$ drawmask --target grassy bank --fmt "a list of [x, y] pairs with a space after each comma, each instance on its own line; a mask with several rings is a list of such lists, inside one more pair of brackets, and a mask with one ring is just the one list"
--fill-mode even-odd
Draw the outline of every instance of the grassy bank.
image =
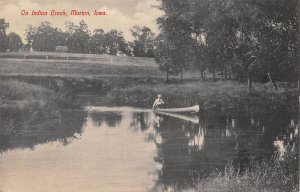
[[143, 64], [131, 64], [124, 65], [120, 64], [109, 64], [100, 62], [80, 61], [62, 61], [50, 60], [46, 62], [45, 60], [34, 60], [12, 59], [0, 59], [0, 75], [26, 75], [47, 76], [51, 76], [72, 77], [76, 77], [95, 78], [101, 76], [109, 77], [112, 76], [127, 76], [142, 77], [162, 75], [162, 74], [155, 65], [152, 64], [148, 66]]
[[141, 66], [151, 66], [156, 65], [155, 60], [152, 58], [139, 57], [125, 56], [117, 56], [109, 55], [101, 54], [103, 55], [95, 54], [91, 54], [69, 53], [47, 52], [9, 52], [1, 53], [0, 51], [0, 58], [5, 59], [5, 58], [12, 59], [20, 59], [24, 60], [27, 59], [45, 61], [55, 62], [64, 61], [78, 62], [91, 63], [89, 62], [98, 63], [102, 63], [116, 65], [121, 65], [126, 66], [130, 65]]
[[138, 106], [147, 108], [151, 107], [153, 101], [158, 93], [162, 94], [166, 104], [166, 107], [183, 107], [199, 103], [203, 110], [209, 110], [218, 111], [224, 113], [237, 113], [247, 111], [255, 113], [261, 113], [272, 112], [282, 110], [289, 112], [297, 112], [297, 90], [283, 86], [279, 86], [279, 91], [274, 90], [270, 84], [264, 84], [256, 83], [253, 90], [249, 90], [246, 84], [242, 84], [232, 81], [207, 82], [193, 81], [193, 82], [166, 84], [158, 82], [150, 83], [146, 82], [125, 87], [117, 87], [110, 91], [106, 98], [108, 103], [118, 105]]
[[290, 154], [285, 156], [285, 160], [283, 161], [280, 160], [275, 156], [269, 159], [265, 159], [259, 162], [252, 160], [248, 166], [242, 171], [238, 169], [234, 168], [233, 163], [228, 163], [223, 172], [216, 172], [212, 174], [208, 177], [204, 179], [199, 179], [196, 183], [196, 188], [184, 190], [184, 192], [194, 192], [198, 191], [213, 192], [257, 192], [265, 191], [263, 192], [295, 192], [299, 191], [299, 159], [297, 154]]
[[34, 123], [38, 123], [39, 121], [47, 119], [56, 118], [59, 116], [59, 106], [65, 104], [67, 96], [63, 93], [57, 93], [51, 90], [44, 88], [40, 86], [17, 81], [11, 80], [2, 80], [0, 83], [0, 114], [1, 124], [0, 126], [2, 134], [9, 134], [14, 131], [20, 127], [28, 126]]
[[[44, 88], [54, 89], [46, 85], [53, 76], [55, 86], [64, 92], [67, 88], [68, 93], [84, 91], [92, 92], [93, 91], [108, 95], [102, 100], [103, 105], [123, 105], [149, 108], [158, 93], [162, 94], [167, 107], [178, 107], [192, 105], [196, 103], [200, 104], [203, 110], [211, 110], [226, 113], [235, 113], [246, 112], [261, 113], [272, 112], [280, 110], [290, 112], [296, 112], [298, 104], [297, 101], [297, 90], [288, 86], [283, 83], [278, 84], [279, 91], [274, 90], [271, 84], [254, 83], [254, 89], [249, 91], [247, 85], [233, 81], [203, 82], [199, 80], [199, 74], [191, 72], [182, 84], [178, 82], [178, 77], [169, 84], [164, 84], [164, 74], [159, 72], [157, 68], [153, 66], [137, 65], [126, 66], [88, 62], [64, 62], [50, 61], [46, 62], [42, 60], [22, 60], [0, 59], [0, 75], [4, 76], [8, 79], [13, 77], [14, 79], [35, 84], [41, 82], [45, 83]], [[61, 87], [57, 81], [65, 82]]]
[[[185, 107], [191, 105], [200, 104], [203, 111], [211, 111], [234, 114], [242, 112], [263, 113], [280, 111], [293, 112], [297, 112], [298, 103], [297, 100], [297, 90], [284, 83], [278, 83], [278, 92], [274, 89], [270, 83], [263, 84], [259, 83], [253, 83], [254, 90], [249, 90], [246, 84], [233, 81], [202, 82], [199, 78], [199, 74], [195, 73], [191, 73], [183, 83], [178, 82], [178, 77], [174, 79], [172, 83], [164, 84], [164, 74], [159, 72], [157, 68], [153, 66], [137, 65], [126, 66], [96, 63], [90, 62], [64, 62], [36, 60], [32, 61], [26, 60], [22, 60], [0, 59], [0, 74], [5, 79], [13, 79], [35, 84], [39, 84], [43, 83], [43, 87], [54, 90], [64, 96], [66, 91], [69, 95], [79, 92], [90, 92], [94, 91], [106, 95], [101, 102], [104, 105], [132, 106], [150, 108], [154, 99], [158, 93], [162, 94], [167, 107]], [[27, 95], [25, 89], [20, 88], [19, 94], [24, 91], [23, 95]], [[3, 90], [2, 92], [9, 95], [9, 91]], [[12, 84], [9, 90], [18, 85]], [[69, 101], [63, 98], [56, 101]]]

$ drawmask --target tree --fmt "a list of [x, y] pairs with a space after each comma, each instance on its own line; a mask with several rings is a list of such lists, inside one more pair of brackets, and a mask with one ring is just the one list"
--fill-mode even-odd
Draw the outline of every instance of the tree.
[[171, 45], [166, 38], [165, 38], [163, 33], [159, 35], [158, 35], [155, 42], [156, 42], [156, 48], [154, 53], [155, 57], [155, 61], [158, 63], [159, 67], [160, 70], [166, 72], [166, 77], [165, 82], [168, 82], [169, 80], [169, 75], [173, 74], [174, 75], [179, 73], [179, 68], [175, 65], [173, 63], [173, 58], [175, 58], [171, 55], [175, 53]]
[[111, 30], [106, 33], [101, 29], [96, 29], [93, 34], [91, 38], [91, 45], [90, 43], [92, 53], [101, 54], [117, 55], [120, 54], [130, 55], [130, 50], [129, 50], [127, 42], [126, 42], [122, 32], [114, 29]]
[[41, 52], [50, 51], [55, 51], [55, 48], [60, 45], [65, 45], [66, 43], [66, 34], [59, 29], [57, 28], [52, 27], [51, 23], [47, 21], [41, 23], [39, 26], [35, 27], [31, 25], [28, 25], [26, 31], [26, 36], [27, 44], [31, 46], [35, 51], [43, 51]]
[[105, 42], [105, 33], [103, 29], [97, 29], [93, 31], [95, 32], [94, 33], [91, 37], [91, 46], [90, 44], [91, 49], [91, 53], [96, 54], [105, 54], [107, 52]]
[[[202, 79], [205, 79], [205, 70], [208, 69], [212, 72], [215, 80], [218, 71], [223, 79], [231, 78], [231, 74], [243, 81], [247, 79], [250, 88], [252, 81], [266, 81], [267, 76], [272, 76], [276, 80], [293, 80], [297, 79], [296, 68], [297, 32], [297, 7], [299, 7], [299, 0], [229, 0], [225, 1], [213, 0], [160, 0], [161, 4], [159, 8], [166, 13], [157, 20], [160, 27], [161, 31], [170, 46], [177, 54], [169, 53], [172, 58], [172, 65], [181, 65], [181, 69], [185, 69], [199, 67]], [[189, 45], [192, 41], [193, 46]]]
[[31, 46], [33, 41], [34, 35], [36, 32], [36, 27], [34, 27], [31, 25], [27, 25], [26, 29], [25, 30], [26, 39], [25, 39], [27, 43], [26, 44], [27, 47], [30, 48], [31, 48]]
[[113, 29], [111, 30], [105, 34], [105, 41], [106, 53], [110, 55], [112, 55], [123, 54], [128, 55], [129, 53], [128, 45], [123, 35], [123, 32]]
[[6, 22], [4, 18], [1, 18], [0, 21], [0, 52], [2, 52], [6, 51], [7, 47], [8, 47], [8, 43], [6, 33], [7, 28], [8, 30], [9, 25], [10, 24]]
[[132, 35], [134, 38], [133, 42], [131, 42], [131, 46], [133, 50], [133, 55], [139, 57], [154, 57], [154, 45], [155, 35], [151, 30], [150, 28], [143, 26], [144, 27], [134, 26], [131, 30]]
[[169, 0], [161, 0], [161, 4], [160, 9], [164, 11], [165, 15], [159, 18], [158, 18], [157, 22], [160, 28], [162, 34], [163, 34], [166, 42], [170, 45], [166, 46], [172, 49], [167, 53], [171, 54], [169, 55], [171, 63], [173, 69], [179, 69], [179, 73], [181, 74], [181, 82], [183, 79], [183, 74], [184, 70], [188, 70], [191, 65], [190, 65], [193, 58], [191, 57], [194, 53], [193, 45], [194, 47], [194, 41], [191, 34], [192, 32], [192, 25], [187, 14], [189, 14], [189, 5], [186, 1], [182, 0], [175, 1]]
[[195, 62], [193, 67], [200, 70], [201, 78], [201, 79], [205, 81], [206, 79], [206, 75], [205, 71], [207, 67], [205, 60], [205, 28], [204, 26], [208, 16], [209, 16], [209, 4], [207, 0], [189, 0], [189, 10], [190, 14], [186, 15], [188, 16], [192, 26], [191, 29], [192, 36], [194, 43], [194, 47], [195, 51], [193, 57], [195, 57]]
[[81, 20], [78, 26], [71, 22], [67, 22], [66, 24], [67, 30], [67, 43], [66, 43], [68, 47], [70, 52], [75, 53], [89, 53], [91, 48], [90, 47], [90, 32], [86, 23], [82, 20]]
[[275, 80], [297, 80], [297, 75], [296, 70], [297, 62], [296, 58], [297, 52], [297, 33], [297, 15], [298, 11], [297, 8], [299, 5], [299, 1], [295, 0], [266, 0], [262, 2], [257, 0], [252, 3], [264, 14], [261, 18], [261, 23], [258, 30], [262, 32], [256, 34], [260, 43], [260, 53], [258, 59], [260, 61], [264, 74], [270, 73]]
[[19, 50], [22, 46], [23, 45], [21, 37], [17, 34], [13, 32], [11, 32], [10, 34], [9, 32], [7, 39], [8, 37], [8, 47], [10, 51], [19, 51]]

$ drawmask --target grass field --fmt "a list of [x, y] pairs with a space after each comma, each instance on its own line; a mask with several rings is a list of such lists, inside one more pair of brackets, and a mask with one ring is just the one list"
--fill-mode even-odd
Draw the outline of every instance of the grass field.
[[120, 65], [127, 66], [125, 65], [136, 66], [155, 66], [156, 64], [153, 58], [137, 57], [121, 56], [105, 55], [91, 54], [69, 53], [46, 52], [7, 52], [5, 53], [0, 53], [0, 58], [23, 59], [37, 59], [47, 61], [70, 61], [77, 62], [75, 61], [84, 62], [90, 62], [103, 64]]
[[48, 75], [80, 77], [110, 76], [140, 76], [144, 77], [151, 76], [160, 76], [163, 74], [158, 70], [157, 66], [152, 65], [148, 66], [142, 65], [127, 65], [109, 64], [97, 63], [86, 61], [58, 61], [48, 60], [50, 61], [31, 59], [30, 60], [24, 59], [0, 59], [0, 75]]

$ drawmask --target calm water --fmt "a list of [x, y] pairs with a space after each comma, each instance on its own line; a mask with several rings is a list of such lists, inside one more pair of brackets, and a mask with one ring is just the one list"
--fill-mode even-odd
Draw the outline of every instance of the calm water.
[[63, 110], [59, 119], [46, 121], [26, 129], [21, 129], [9, 135], [1, 134], [0, 139], [0, 191], [7, 192], [50, 192], [57, 191], [61, 192], [126, 191], [132, 192], [153, 191], [164, 191], [171, 187], [181, 188], [192, 187], [195, 179], [207, 176], [214, 169], [222, 170], [228, 161], [232, 160], [235, 164], [246, 165], [250, 156], [254, 156], [258, 159], [269, 156], [276, 152], [280, 158], [284, 153], [287, 146], [295, 149], [297, 145], [298, 129], [296, 119], [293, 115], [286, 114], [260, 115], [241, 115], [237, 117], [225, 117], [212, 114], [207, 114], [199, 117], [195, 116], [173, 115], [155, 115], [149, 110], [123, 107], [113, 108], [92, 106], [82, 110]]

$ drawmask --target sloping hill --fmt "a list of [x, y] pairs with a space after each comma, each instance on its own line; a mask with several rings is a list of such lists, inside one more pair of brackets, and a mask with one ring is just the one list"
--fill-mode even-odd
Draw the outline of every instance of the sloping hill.
[[152, 58], [137, 57], [121, 56], [104, 55], [90, 54], [67, 53], [45, 52], [8, 52], [4, 53], [0, 53], [0, 58], [17, 59], [36, 59], [48, 61], [48, 60], [63, 61], [63, 62], [70, 61], [76, 62], [77, 61], [83, 62], [87, 62], [103, 64], [119, 65], [130, 66], [151, 66], [155, 67], [157, 66], [154, 59]]

